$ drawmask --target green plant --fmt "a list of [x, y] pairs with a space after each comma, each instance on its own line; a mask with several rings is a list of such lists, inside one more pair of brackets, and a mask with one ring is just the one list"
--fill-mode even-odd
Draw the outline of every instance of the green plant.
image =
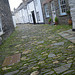
[[55, 22], [58, 22], [58, 18], [56, 16], [55, 18]]
[[51, 22], [51, 20], [53, 19], [49, 18], [49, 22]]
[[70, 15], [70, 11], [68, 9], [67, 14]]

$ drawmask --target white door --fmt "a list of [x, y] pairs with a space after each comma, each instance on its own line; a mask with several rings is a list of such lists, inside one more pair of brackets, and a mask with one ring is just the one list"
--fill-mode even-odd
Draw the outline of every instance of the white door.
[[52, 17], [54, 23], [55, 21], [56, 14], [54, 1], [51, 2], [51, 5]]

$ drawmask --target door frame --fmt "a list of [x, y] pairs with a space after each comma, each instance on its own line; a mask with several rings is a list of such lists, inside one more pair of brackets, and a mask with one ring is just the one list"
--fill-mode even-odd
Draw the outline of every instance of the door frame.
[[55, 5], [54, 1], [51, 2], [51, 6], [52, 16], [53, 22], [55, 22], [56, 13], [55, 9]]
[[30, 12], [32, 13], [33, 23], [36, 24], [36, 21], [34, 11]]

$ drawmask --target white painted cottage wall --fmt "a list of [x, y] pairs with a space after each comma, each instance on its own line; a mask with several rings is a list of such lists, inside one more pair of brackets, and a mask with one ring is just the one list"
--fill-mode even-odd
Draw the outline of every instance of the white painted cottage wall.
[[[28, 4], [27, 5], [28, 15], [30, 24], [31, 23], [33, 23], [32, 13], [30, 12], [34, 11], [35, 17], [36, 20], [36, 15], [35, 11], [34, 2], [33, 1]], [[31, 17], [30, 18], [30, 16], [31, 16]]]
[[69, 0], [70, 9], [72, 18], [73, 24], [73, 28], [75, 31], [75, 0]]
[[28, 23], [29, 22], [28, 18], [27, 9], [22, 9], [15, 14], [16, 19], [16, 23]]
[[[39, 12], [40, 19], [39, 23], [44, 23], [42, 10], [41, 4], [40, 0], [33, 0], [35, 1], [33, 2], [38, 4], [35, 4], [36, 12]], [[38, 2], [35, 2], [36, 1]], [[37, 21], [37, 23], [38, 23], [38, 22]]]

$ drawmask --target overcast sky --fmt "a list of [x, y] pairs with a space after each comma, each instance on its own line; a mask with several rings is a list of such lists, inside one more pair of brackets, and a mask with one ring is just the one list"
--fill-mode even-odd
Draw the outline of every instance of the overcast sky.
[[14, 8], [17, 8], [22, 1], [23, 0], [9, 0], [9, 4], [10, 4], [11, 11], [13, 11]]

